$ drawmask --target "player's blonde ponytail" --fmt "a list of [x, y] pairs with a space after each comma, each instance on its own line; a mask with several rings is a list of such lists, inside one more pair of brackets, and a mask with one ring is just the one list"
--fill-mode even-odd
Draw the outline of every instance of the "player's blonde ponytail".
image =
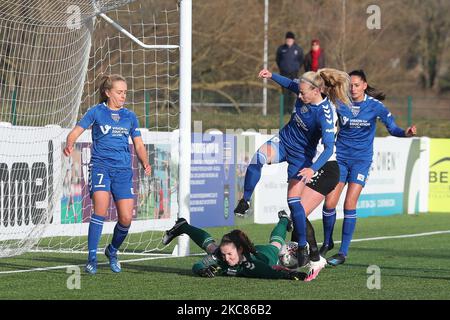
[[347, 105], [351, 105], [350, 92], [350, 76], [345, 72], [336, 69], [328, 68], [324, 68], [317, 71], [317, 72], [324, 81], [324, 92], [335, 105], [338, 106], [337, 99]]
[[121, 81], [126, 82], [125, 78], [122, 76], [118, 74], [114, 74], [110, 75], [102, 75], [99, 81], [99, 103], [107, 102], [108, 98], [109, 97], [105, 94], [107, 90], [111, 90], [115, 81]]
[[350, 104], [350, 78], [348, 74], [342, 71], [336, 69], [328, 68], [324, 68], [317, 71], [318, 72], [311, 71], [304, 73], [300, 79], [300, 80], [309, 84], [313, 87], [318, 88], [337, 106], [337, 99], [344, 103], [348, 105]]

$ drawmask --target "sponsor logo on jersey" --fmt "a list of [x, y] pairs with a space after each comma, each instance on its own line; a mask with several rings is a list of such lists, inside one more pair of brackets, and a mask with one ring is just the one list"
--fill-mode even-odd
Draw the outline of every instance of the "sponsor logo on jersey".
[[350, 119], [344, 116], [342, 118], [341, 116], [341, 121], [343, 126], [345, 126], [349, 120]]
[[300, 126], [303, 130], [308, 131], [309, 131], [308, 127], [306, 125], [299, 116], [298, 114], [295, 114], [294, 118], [297, 125], [298, 126]]
[[372, 124], [368, 121], [364, 119], [350, 119], [350, 126], [351, 128], [355, 128], [370, 127], [371, 125]]
[[129, 129], [122, 127], [113, 127], [112, 130], [112, 136], [115, 137], [119, 136], [126, 135], [129, 133]]
[[122, 127], [113, 127], [109, 125], [103, 125], [105, 126], [100, 126], [100, 128], [103, 134], [105, 135], [109, 133], [111, 130], [111, 135], [114, 137], [125, 135], [129, 133], [129, 129]]
[[104, 135], [108, 134], [108, 133], [111, 129], [112, 127], [108, 125], [104, 125], [106, 126], [100, 126], [100, 128], [103, 134], [106, 134]]

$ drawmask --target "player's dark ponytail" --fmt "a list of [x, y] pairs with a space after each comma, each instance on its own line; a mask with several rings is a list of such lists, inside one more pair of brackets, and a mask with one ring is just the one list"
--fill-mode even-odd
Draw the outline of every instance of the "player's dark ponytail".
[[126, 82], [125, 78], [122, 76], [118, 74], [114, 74], [110, 75], [105, 75], [101, 76], [99, 83], [99, 103], [107, 102], [108, 98], [109, 97], [105, 94], [107, 90], [111, 90], [115, 81], [121, 81]]
[[361, 78], [366, 84], [367, 82], [367, 87], [365, 91], [366, 94], [380, 101], [385, 100], [386, 96], [382, 91], [375, 89], [377, 88], [372, 87], [368, 84], [366, 76], [363, 70], [361, 69], [359, 70], [354, 70], [348, 74], [350, 75], [348, 76], [357, 76]]
[[223, 244], [233, 243], [236, 247], [237, 249], [242, 248], [243, 250], [243, 254], [251, 254], [249, 253], [255, 254], [256, 250], [253, 244], [248, 237], [243, 231], [239, 230], [236, 229], [227, 234], [224, 235], [221, 241], [220, 246], [225, 245]]

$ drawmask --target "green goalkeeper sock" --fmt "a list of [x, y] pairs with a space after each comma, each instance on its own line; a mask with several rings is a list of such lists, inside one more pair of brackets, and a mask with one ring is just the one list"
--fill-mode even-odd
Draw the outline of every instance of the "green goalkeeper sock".
[[184, 223], [179, 229], [179, 234], [185, 233], [186, 234], [201, 248], [206, 251], [206, 249], [210, 243], [216, 242], [215, 241], [210, 234], [203, 230], [199, 228], [193, 226], [187, 223]]
[[285, 244], [285, 240], [287, 231], [288, 219], [286, 218], [281, 218], [271, 233], [269, 242], [277, 242], [281, 244], [281, 245]]

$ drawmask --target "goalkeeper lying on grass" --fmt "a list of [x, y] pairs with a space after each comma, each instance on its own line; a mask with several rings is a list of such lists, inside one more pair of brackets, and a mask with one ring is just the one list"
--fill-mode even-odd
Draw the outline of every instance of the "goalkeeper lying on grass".
[[185, 233], [200, 247], [209, 254], [194, 265], [192, 269], [194, 273], [203, 277], [213, 277], [216, 275], [250, 277], [255, 278], [299, 280], [305, 280], [307, 274], [303, 272], [299, 272], [278, 266], [278, 255], [281, 248], [285, 241], [286, 233], [288, 229], [292, 229], [292, 222], [286, 211], [280, 211], [278, 215], [280, 220], [273, 230], [270, 236], [270, 244], [266, 245], [258, 245], [254, 246], [245, 233], [240, 230], [234, 230], [229, 233], [224, 235], [219, 245], [217, 245], [214, 239], [205, 231], [190, 225], [186, 220], [182, 218], [178, 219], [175, 225], [171, 229], [166, 231], [161, 242], [165, 245], [169, 243], [176, 237]]

